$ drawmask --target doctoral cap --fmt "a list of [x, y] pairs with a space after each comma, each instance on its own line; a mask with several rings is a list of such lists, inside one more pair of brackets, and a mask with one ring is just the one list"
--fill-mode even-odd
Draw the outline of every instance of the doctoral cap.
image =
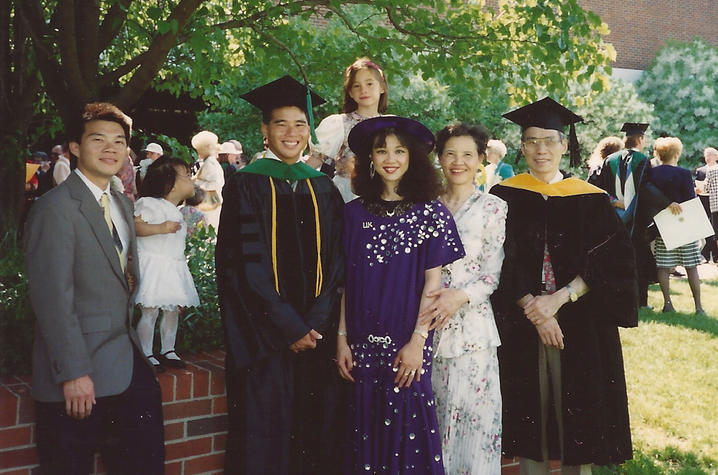
[[287, 75], [239, 96], [262, 111], [265, 119], [268, 118], [273, 110], [282, 107], [295, 106], [307, 112], [312, 134], [312, 142], [318, 143], [314, 130], [314, 119], [312, 111], [313, 107], [318, 106], [326, 102], [323, 98], [312, 91], [306, 86], [288, 75]]
[[621, 131], [626, 133], [627, 136], [642, 135], [643, 136], [649, 125], [648, 123], [633, 123], [627, 122], [623, 124]]
[[425, 147], [427, 153], [433, 149], [435, 139], [433, 133], [423, 124], [415, 120], [399, 116], [380, 116], [361, 121], [353, 127], [348, 136], [348, 144], [350, 149], [357, 155], [367, 153], [373, 145], [372, 140], [376, 133], [385, 129], [394, 129], [407, 135], [410, 135]]
[[565, 132], [565, 127], [569, 125], [569, 146], [570, 162], [571, 166], [577, 166], [580, 162], [580, 152], [574, 124], [577, 122], [582, 122], [583, 118], [549, 97], [547, 97], [509, 112], [503, 115], [503, 117], [521, 126], [523, 131], [530, 127], [536, 127], [557, 130], [561, 132]]

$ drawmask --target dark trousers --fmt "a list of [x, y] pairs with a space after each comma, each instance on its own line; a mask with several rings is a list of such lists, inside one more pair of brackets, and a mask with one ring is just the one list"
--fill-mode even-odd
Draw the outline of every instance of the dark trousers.
[[710, 213], [709, 216], [712, 222], [713, 229], [715, 234], [706, 238], [706, 243], [702, 251], [703, 257], [708, 261], [713, 260], [713, 262], [718, 263], [718, 212]]
[[64, 402], [36, 402], [37, 444], [42, 474], [70, 475], [91, 473], [93, 469], [94, 453], [99, 448], [104, 466], [109, 474], [144, 474], [151, 475], [164, 473], [164, 437], [160, 387], [151, 368], [135, 349], [132, 381], [122, 394], [98, 398], [90, 416], [82, 420], [75, 420], [66, 414]]
[[345, 400], [345, 388], [328, 351], [333, 352], [334, 344], [325, 340], [321, 340], [317, 349], [295, 354], [288, 350], [277, 352], [245, 368], [235, 369], [228, 357], [226, 377], [229, 421], [229, 429], [226, 445], [225, 474], [270, 474], [275, 475], [340, 473], [343, 453]]

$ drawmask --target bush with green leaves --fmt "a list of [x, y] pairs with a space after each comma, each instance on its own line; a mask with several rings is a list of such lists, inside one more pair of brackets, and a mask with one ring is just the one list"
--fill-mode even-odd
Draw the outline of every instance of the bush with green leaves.
[[188, 238], [186, 250], [188, 265], [199, 295], [200, 305], [185, 310], [180, 322], [177, 349], [180, 353], [207, 351], [222, 347], [224, 343], [222, 325], [219, 310], [214, 260], [216, 235], [213, 228], [200, 227]]
[[15, 240], [14, 236], [7, 235], [0, 242], [0, 300], [0, 376], [5, 376], [11, 374], [27, 374], [31, 366], [31, 355], [34, 319], [29, 302], [27, 284], [24, 273], [23, 254], [20, 243]]
[[658, 52], [651, 66], [642, 76], [637, 83], [638, 92], [644, 100], [655, 105], [655, 120], [651, 125], [655, 135], [663, 132], [681, 139], [684, 146], [682, 157], [684, 166], [694, 166], [702, 162], [703, 149], [709, 146], [718, 147], [718, 49], [697, 39], [690, 43], [672, 42]]

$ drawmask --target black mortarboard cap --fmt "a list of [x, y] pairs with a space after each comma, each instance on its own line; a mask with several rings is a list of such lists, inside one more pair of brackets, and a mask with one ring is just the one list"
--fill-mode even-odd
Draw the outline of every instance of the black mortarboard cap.
[[569, 146], [570, 162], [571, 166], [577, 166], [581, 161], [578, 141], [576, 135], [574, 123], [578, 122], [582, 122], [583, 118], [549, 97], [546, 97], [542, 99], [509, 112], [503, 115], [503, 117], [521, 126], [522, 131], [530, 127], [536, 127], [557, 130], [561, 132], [565, 132], [565, 127], [569, 125]]
[[312, 131], [313, 142], [317, 142], [314, 134], [313, 117], [312, 108], [323, 104], [327, 101], [288, 74], [280, 78], [239, 96], [261, 110], [266, 117], [276, 108], [291, 106], [296, 106], [307, 112]]
[[643, 135], [647, 129], [649, 125], [648, 123], [633, 123], [627, 122], [623, 124], [621, 131], [626, 133], [627, 136], [639, 135]]

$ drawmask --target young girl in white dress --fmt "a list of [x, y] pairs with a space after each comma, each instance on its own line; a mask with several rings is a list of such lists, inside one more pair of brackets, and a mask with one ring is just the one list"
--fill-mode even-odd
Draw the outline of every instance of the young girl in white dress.
[[[182, 368], [186, 365], [175, 352], [175, 345], [180, 307], [198, 306], [199, 300], [184, 254], [187, 228], [178, 206], [183, 201], [195, 194], [189, 165], [177, 158], [161, 157], [148, 167], [147, 174], [142, 184], [141, 197], [135, 204], [135, 226], [137, 237], [140, 275], [135, 303], [140, 305], [142, 313], [137, 329], [143, 351], [158, 371], [164, 371], [164, 367]], [[153, 353], [154, 327], [161, 309], [163, 314], [160, 330], [161, 350], [157, 355]]]
[[[347, 140], [349, 133], [355, 125], [366, 119], [382, 115], [386, 112], [388, 105], [388, 88], [386, 78], [382, 69], [367, 58], [359, 58], [345, 69], [344, 76], [343, 99], [342, 113], [330, 115], [323, 119], [317, 128], [316, 132], [319, 143], [311, 145], [311, 156], [306, 163], [332, 176], [335, 163], [342, 161], [353, 161], [354, 155], [348, 147]], [[357, 197], [351, 192], [350, 185], [351, 175], [341, 174], [340, 170], [353, 169], [353, 165], [348, 162], [346, 166], [337, 166], [337, 175], [333, 177], [337, 186], [341, 191], [345, 202]]]

